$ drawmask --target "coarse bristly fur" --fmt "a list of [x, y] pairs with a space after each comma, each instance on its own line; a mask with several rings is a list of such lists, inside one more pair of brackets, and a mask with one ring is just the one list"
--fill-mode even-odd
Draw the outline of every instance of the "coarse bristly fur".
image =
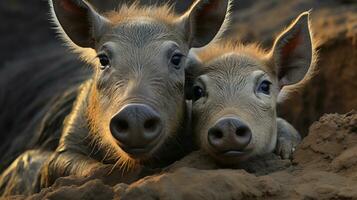
[[[70, 49], [80, 54], [83, 59], [91, 64], [95, 70], [93, 76], [82, 84], [73, 109], [65, 122], [61, 140], [56, 152], [45, 165], [42, 171], [42, 187], [50, 186], [59, 177], [69, 175], [85, 176], [92, 170], [100, 167], [104, 164], [111, 164], [111, 171], [120, 169], [123, 173], [150, 163], [158, 165], [169, 162], [187, 152], [190, 148], [182, 148], [182, 138], [187, 136], [185, 130], [187, 113], [184, 92], [184, 59], [190, 48], [199, 48], [207, 44], [218, 34], [227, 14], [227, 9], [221, 9], [220, 13], [216, 13], [217, 21], [206, 20], [212, 18], [211, 11], [218, 6], [227, 7], [227, 1], [215, 0], [198, 0], [184, 15], [176, 15], [168, 4], [157, 6], [139, 6], [138, 2], [129, 5], [123, 4], [118, 9], [102, 14], [98, 13], [88, 2], [79, 0], [49, 0], [53, 20], [60, 35]], [[155, 111], [159, 117], [162, 127], [158, 138], [144, 146], [139, 136], [140, 131], [134, 130], [127, 136], [132, 138], [129, 145], [123, 145], [123, 141], [113, 131], [113, 126], [117, 125], [111, 122], [128, 106], [137, 105], [144, 105]], [[134, 148], [144, 149], [145, 153], [134, 155], [127, 149], [130, 145]], [[101, 56], [105, 56], [109, 61], [109, 66], [100, 66]], [[141, 113], [137, 111], [131, 111], [132, 118], [138, 120]], [[182, 61], [177, 64], [171, 60], [175, 55], [179, 55]]]

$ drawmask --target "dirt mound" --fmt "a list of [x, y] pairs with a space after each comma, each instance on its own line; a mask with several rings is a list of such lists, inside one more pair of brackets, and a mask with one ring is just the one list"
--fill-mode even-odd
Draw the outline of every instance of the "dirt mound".
[[[325, 115], [311, 126], [309, 134], [295, 152], [293, 162], [283, 161], [275, 156], [271, 155], [244, 164], [246, 170], [240, 169], [220, 169], [206, 157], [196, 151], [160, 174], [147, 177], [130, 185], [121, 184], [111, 187], [104, 184], [99, 180], [77, 179], [72, 177], [61, 178], [50, 188], [44, 190], [28, 199], [155, 199], [278, 199], [357, 199], [357, 112], [353, 111], [344, 115], [333, 114]], [[256, 173], [248, 173], [249, 169]], [[258, 175], [262, 170], [264, 175]], [[23, 197], [15, 197], [19, 199], [26, 199]]]
[[312, 125], [310, 129], [310, 133], [304, 140], [295, 154], [293, 162], [294, 162], [305, 168], [320, 169], [341, 173], [351, 177], [352, 176], [357, 176], [357, 122], [356, 112], [354, 111], [344, 115], [332, 114], [323, 116], [319, 122]]

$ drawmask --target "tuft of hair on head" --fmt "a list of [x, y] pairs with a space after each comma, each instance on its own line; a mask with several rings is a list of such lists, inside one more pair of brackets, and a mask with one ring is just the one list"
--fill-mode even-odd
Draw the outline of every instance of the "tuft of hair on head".
[[144, 6], [140, 5], [138, 1], [134, 1], [133, 3], [129, 4], [123, 3], [125, 4], [120, 4], [119, 7], [112, 11], [105, 13], [104, 14], [105, 17], [111, 21], [111, 23], [116, 24], [120, 23], [126, 20], [137, 17], [149, 18], [154, 19], [160, 21], [164, 23], [171, 24], [175, 22], [175, 21], [179, 16], [174, 12], [173, 5], [168, 3], [153, 5], [148, 6]]
[[272, 49], [268, 55], [271, 64], [271, 72], [277, 76], [280, 90], [278, 98], [278, 102], [281, 102], [288, 98], [291, 94], [299, 90], [311, 80], [317, 72], [316, 62], [317, 64], [317, 50], [316, 52], [317, 41], [312, 37], [314, 36], [311, 30], [310, 10], [299, 15], [294, 22], [279, 35], [275, 41]]
[[229, 40], [222, 41], [224, 40], [217, 42], [209, 44], [206, 48], [198, 49], [197, 49], [193, 52], [200, 58], [201, 62], [206, 63], [216, 59], [224, 55], [230, 54], [231, 53], [243, 55], [247, 55], [253, 58], [260, 59], [264, 58], [267, 54], [266, 50], [261, 47], [260, 44], [256, 43], [248, 44], [246, 45], [241, 43], [237, 41]]

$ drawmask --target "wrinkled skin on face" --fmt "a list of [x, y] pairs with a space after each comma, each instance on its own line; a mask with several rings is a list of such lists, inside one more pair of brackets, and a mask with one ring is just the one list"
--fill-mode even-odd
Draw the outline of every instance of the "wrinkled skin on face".
[[296, 145], [300, 140], [299, 136], [290, 137], [288, 132], [292, 131], [292, 135], [299, 134], [287, 122], [280, 119], [278, 125], [276, 107], [279, 96], [283, 95], [285, 86], [290, 85], [296, 88], [300, 84], [306, 82], [313, 70], [315, 55], [310, 33], [308, 17], [308, 13], [302, 13], [291, 26], [278, 37], [273, 48], [270, 52], [265, 52], [255, 45], [243, 46], [234, 46], [227, 44], [214, 44], [197, 53], [197, 61], [187, 69], [190, 78], [195, 77], [191, 83], [191, 89], [188, 95], [193, 101], [192, 115], [193, 121], [193, 129], [199, 146], [221, 164], [229, 165], [246, 160], [252, 157], [272, 152], [276, 147], [279, 140], [277, 152], [283, 154], [283, 158], [289, 158]]
[[225, 151], [221, 152], [214, 150], [209, 143], [207, 134], [212, 125], [224, 117], [234, 117], [239, 119], [250, 127], [252, 134], [251, 142], [242, 152], [241, 156], [236, 157], [238, 161], [243, 160], [249, 157], [267, 152], [271, 152], [275, 147], [276, 135], [276, 100], [278, 91], [277, 87], [272, 87], [271, 95], [260, 94], [257, 89], [262, 82], [268, 80], [274, 82], [266, 71], [261, 70], [265, 63], [244, 55], [231, 54], [224, 56], [217, 60], [205, 64], [208, 66], [219, 66], [219, 69], [215, 68], [213, 71], [209, 71], [197, 78], [194, 87], [202, 87], [205, 91], [205, 96], [194, 101], [193, 106], [193, 123], [195, 127], [194, 131], [197, 135], [201, 147], [217, 159], [226, 159]]
[[[143, 159], [157, 150], [168, 137], [176, 135], [175, 131], [182, 125], [185, 112], [184, 90], [184, 58], [180, 58], [181, 60], [178, 65], [172, 64], [172, 57], [176, 54], [181, 56], [188, 51], [188, 46], [181, 40], [174, 35], [174, 30], [156, 23], [149, 21], [135, 21], [117, 25], [111, 32], [106, 34], [101, 41], [97, 51], [100, 58], [108, 59], [109, 63], [107, 66], [100, 67], [96, 70], [90, 103], [90, 108], [89, 117], [92, 121], [92, 127], [97, 132], [101, 133], [100, 137], [104, 137], [109, 144], [114, 147], [119, 145], [109, 143], [117, 139], [111, 134], [110, 125], [111, 119], [125, 106], [131, 104], [144, 104], [150, 107], [157, 112], [163, 126], [157, 140], [152, 142], [154, 147], [144, 154]], [[118, 152], [124, 153], [120, 148], [116, 148]], [[134, 112], [132, 117], [136, 117]]]

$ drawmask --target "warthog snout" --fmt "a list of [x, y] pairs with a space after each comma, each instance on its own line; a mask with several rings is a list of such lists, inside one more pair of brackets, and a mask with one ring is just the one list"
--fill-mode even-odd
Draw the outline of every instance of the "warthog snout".
[[121, 109], [110, 121], [110, 129], [112, 134], [118, 141], [120, 147], [127, 153], [132, 155], [136, 155], [149, 152], [155, 145], [160, 137], [163, 128], [161, 119], [159, 114], [149, 106], [144, 104], [128, 104]]
[[208, 134], [208, 141], [210, 145], [216, 152], [220, 153], [225, 156], [236, 155], [244, 154], [246, 148], [250, 142], [252, 137], [252, 133], [249, 127], [243, 122], [239, 119], [234, 117], [226, 117], [219, 120], [214, 126], [209, 129]]

